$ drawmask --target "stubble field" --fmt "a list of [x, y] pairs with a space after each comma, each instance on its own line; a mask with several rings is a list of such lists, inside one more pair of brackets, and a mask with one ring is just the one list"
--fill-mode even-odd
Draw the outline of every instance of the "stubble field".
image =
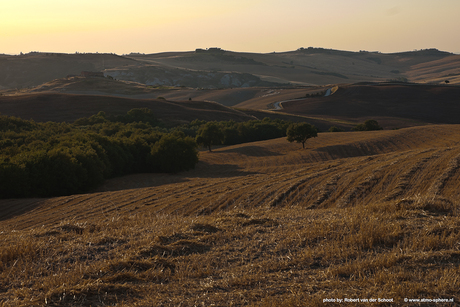
[[[393, 303], [375, 303], [379, 305], [404, 305], [404, 298], [453, 299], [452, 307], [459, 302], [460, 224], [458, 205], [460, 174], [460, 125], [441, 125], [417, 127], [391, 131], [324, 133], [307, 141], [307, 149], [280, 139], [216, 148], [211, 153], [202, 151], [196, 170], [172, 175], [142, 174], [113, 179], [92, 193], [47, 199], [1, 200], [0, 236], [3, 248], [0, 254], [0, 301], [3, 306], [105, 306], [326, 306], [325, 299], [392, 299]], [[354, 306], [367, 306], [374, 303], [357, 302]]]

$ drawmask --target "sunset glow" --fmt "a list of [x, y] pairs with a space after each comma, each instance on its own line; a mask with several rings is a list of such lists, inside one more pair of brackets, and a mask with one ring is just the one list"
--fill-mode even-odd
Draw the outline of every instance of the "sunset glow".
[[393, 52], [430, 48], [454, 52], [460, 52], [460, 42], [457, 38], [460, 21], [457, 15], [460, 10], [460, 0], [398, 0], [379, 1], [349, 0], [312, 1], [288, 0], [243, 0], [219, 1], [199, 0], [195, 1], [173, 0], [168, 1], [124, 0], [72, 1], [50, 0], [3, 1], [0, 5], [0, 53], [13, 54], [32, 51], [53, 52], [111, 52], [119, 54], [134, 52], [149, 53], [168, 51], [185, 51], [216, 46], [229, 50], [255, 52], [285, 51], [311, 46], [355, 51], [362, 50]]

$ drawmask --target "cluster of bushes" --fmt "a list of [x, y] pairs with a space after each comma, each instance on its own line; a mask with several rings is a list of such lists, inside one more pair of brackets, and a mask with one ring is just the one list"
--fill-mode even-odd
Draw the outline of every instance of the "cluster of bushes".
[[110, 121], [102, 112], [89, 118], [79, 120], [75, 123], [37, 123], [12, 117], [0, 116], [0, 198], [12, 197], [53, 196], [84, 192], [102, 183], [104, 179], [136, 172], [176, 172], [193, 168], [198, 161], [197, 145], [194, 139], [179, 131], [170, 132], [154, 126], [148, 122], [136, 121], [139, 117], [152, 115], [146, 110], [131, 110], [127, 115], [120, 117], [120, 122]]
[[[353, 131], [370, 131], [383, 130], [383, 129], [378, 123], [376, 120], [368, 120], [363, 123], [359, 124], [351, 129]], [[341, 128], [335, 126], [331, 126], [328, 131], [331, 132], [341, 132], [346, 131]]]
[[356, 126], [351, 130], [356, 131], [370, 131], [383, 130], [383, 129], [378, 123], [376, 120], [368, 120], [363, 123]]

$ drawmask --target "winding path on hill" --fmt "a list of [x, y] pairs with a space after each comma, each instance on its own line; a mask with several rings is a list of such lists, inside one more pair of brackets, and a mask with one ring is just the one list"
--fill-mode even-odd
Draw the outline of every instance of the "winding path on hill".
[[[282, 103], [296, 101], [303, 100], [307, 98], [298, 98], [296, 99], [292, 99], [280, 101], [274, 103], [274, 108], [275, 110], [279, 110], [283, 109], [282, 104]], [[328, 88], [324, 96], [326, 97], [331, 95], [332, 93], [332, 88]]]

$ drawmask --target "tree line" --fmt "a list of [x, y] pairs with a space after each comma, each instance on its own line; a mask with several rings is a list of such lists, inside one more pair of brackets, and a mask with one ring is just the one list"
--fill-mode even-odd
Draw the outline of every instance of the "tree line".
[[[205, 146], [210, 152], [215, 145], [230, 145], [286, 137], [291, 142], [295, 141], [304, 144], [309, 138], [317, 136], [318, 129], [306, 123], [298, 123], [277, 119], [252, 120], [247, 122], [195, 120], [188, 124], [167, 129], [155, 117], [150, 109], [132, 109], [125, 114], [108, 116], [102, 111], [90, 117], [79, 119], [72, 123], [59, 123], [53, 122], [39, 123], [14, 117], [0, 115], [0, 198], [19, 197], [42, 197], [66, 195], [85, 192], [99, 185], [106, 179], [133, 173], [158, 172], [178, 172], [194, 168], [199, 158], [198, 145]], [[355, 130], [381, 129], [375, 121], [370, 121], [361, 126], [357, 126]]]
[[265, 119], [239, 123], [233, 121], [211, 122], [196, 120], [187, 125], [166, 129], [154, 115], [150, 109], [134, 109], [122, 115], [109, 116], [102, 112], [86, 118], [79, 119], [72, 123], [59, 123], [53, 122], [41, 123], [8, 116], [0, 116], [0, 197], [42, 197], [66, 195], [85, 192], [101, 184], [105, 179], [132, 173], [151, 172], [176, 172], [193, 169], [198, 161], [197, 141], [202, 144], [200, 137], [208, 127], [217, 127], [219, 138], [213, 145], [221, 144], [230, 145], [285, 136], [289, 122], [285, 121]]
[[211, 152], [212, 146], [219, 145], [232, 145], [244, 143], [271, 139], [275, 138], [286, 137], [287, 129], [293, 122], [277, 119], [271, 119], [266, 117], [262, 120], [252, 120], [244, 122], [226, 121], [212, 121], [194, 120], [189, 124], [174, 128], [194, 138], [198, 144], [208, 148]]

